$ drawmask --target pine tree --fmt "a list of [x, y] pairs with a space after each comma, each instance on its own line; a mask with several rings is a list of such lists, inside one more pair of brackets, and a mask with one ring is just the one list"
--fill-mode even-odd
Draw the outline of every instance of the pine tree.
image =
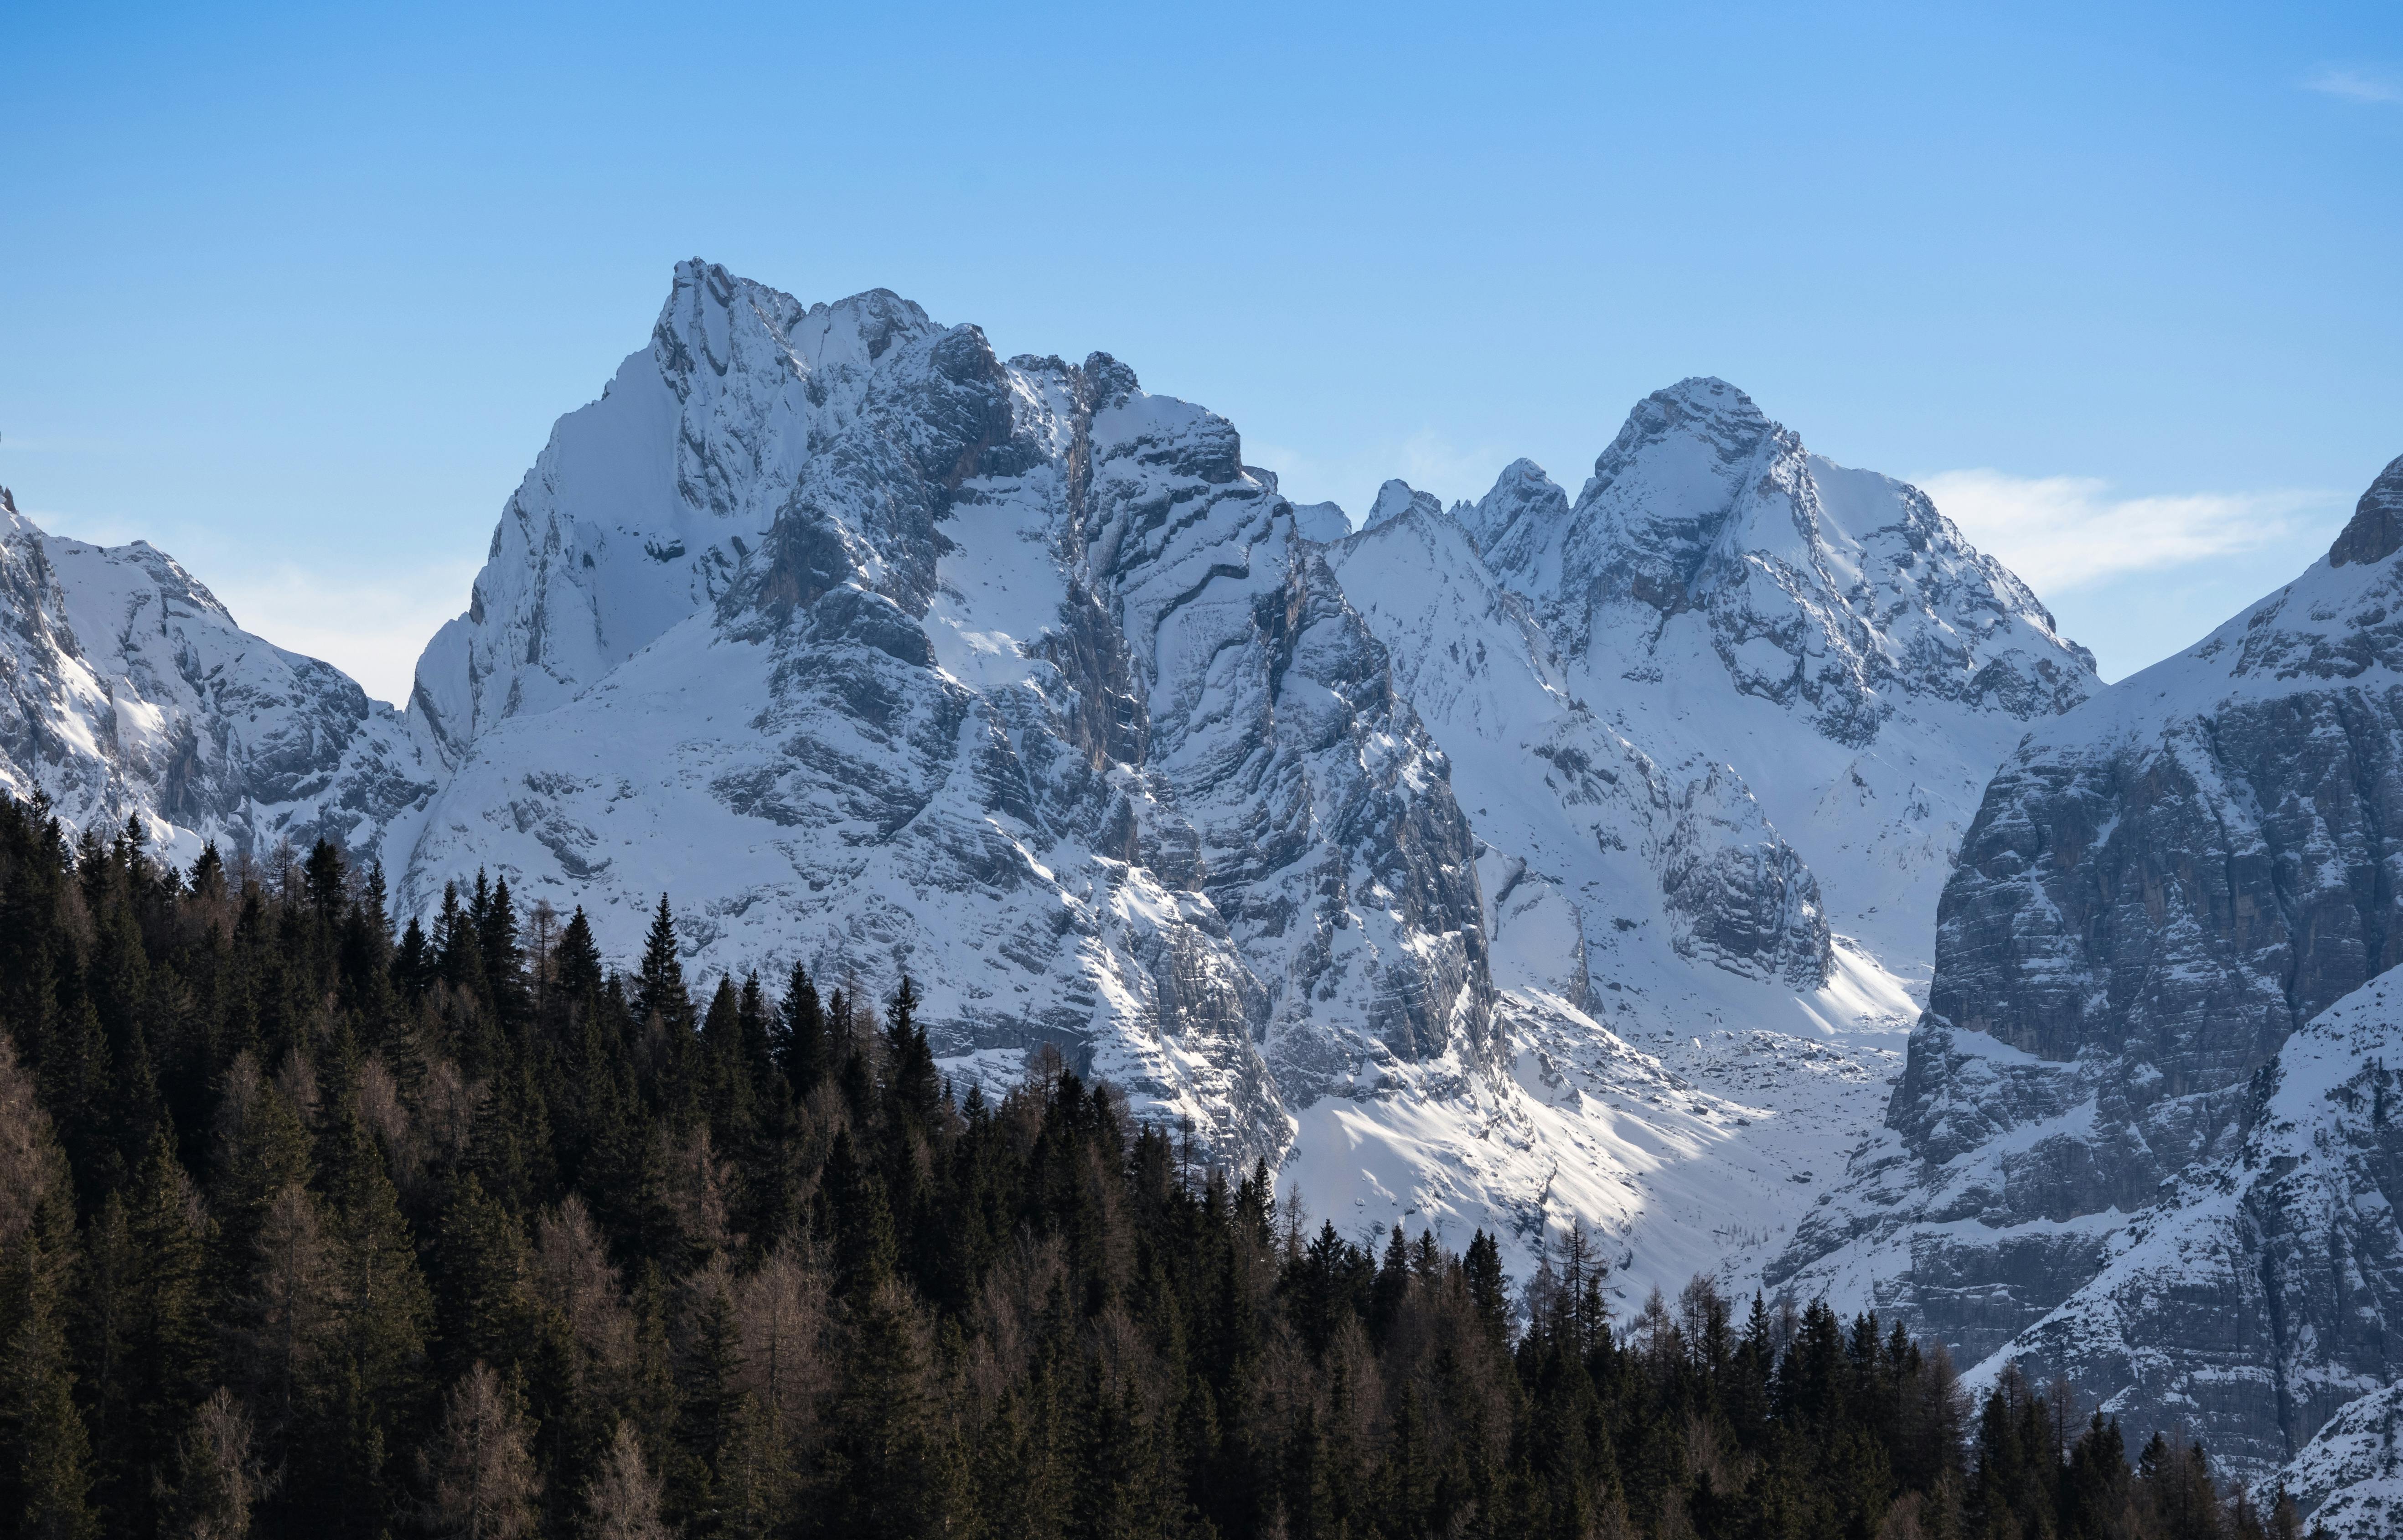
[[396, 1191], [352, 1099], [345, 1099], [334, 1116], [326, 1143], [325, 1187], [331, 1246], [329, 1293], [334, 1316], [328, 1338], [327, 1405], [321, 1488], [335, 1512], [354, 1517], [382, 1513], [395, 1497], [386, 1464], [413, 1421], [424, 1391], [424, 1364], [433, 1314], [432, 1301]]
[[98, 1520], [88, 1497], [94, 1480], [90, 1436], [76, 1401], [67, 1338], [60, 1319], [60, 1293], [65, 1259], [49, 1251], [39, 1231], [29, 1228], [11, 1249], [0, 1275], [0, 1319], [7, 1327], [0, 1342], [0, 1517], [6, 1517], [13, 1533], [35, 1540], [83, 1540], [98, 1533]]
[[918, 1020], [919, 995], [913, 981], [905, 974], [888, 1008], [886, 1020], [886, 1047], [888, 1103], [896, 1121], [918, 1132], [934, 1126], [943, 1090], [925, 1029]]
[[817, 992], [804, 965], [798, 960], [793, 965], [782, 1008], [785, 1071], [796, 1100], [805, 1102], [829, 1074], [831, 1052], [826, 1037], [826, 1019]]
[[832, 1413], [821, 1472], [830, 1487], [827, 1518], [834, 1532], [866, 1540], [896, 1540], [941, 1532], [951, 1516], [958, 1473], [951, 1450], [941, 1439], [930, 1400], [928, 1351], [915, 1312], [900, 1286], [889, 1279], [861, 1291], [847, 1305], [843, 1378]]
[[341, 914], [347, 900], [347, 871], [340, 851], [326, 839], [321, 838], [314, 841], [302, 871], [307, 901], [321, 922], [331, 923]]
[[150, 1472], [168, 1457], [178, 1434], [207, 1389], [212, 1355], [205, 1312], [203, 1230], [198, 1202], [164, 1128], [158, 1129], [133, 1188], [131, 1209], [111, 1192], [89, 1240], [81, 1313], [87, 1323], [86, 1371], [102, 1435], [99, 1461], [108, 1476], [103, 1500], [116, 1526], [143, 1530], [153, 1528]]
[[566, 998], [582, 1004], [599, 993], [604, 978], [600, 953], [581, 906], [576, 908], [563, 931], [555, 958], [558, 992]]
[[319, 1373], [335, 1320], [332, 1295], [332, 1263], [316, 1200], [298, 1183], [286, 1186], [270, 1201], [253, 1235], [248, 1283], [233, 1312], [237, 1324], [229, 1367], [238, 1377], [270, 1446], [280, 1450], [313, 1408], [313, 1400], [323, 1382]]
[[638, 1021], [656, 1016], [672, 1030], [689, 1029], [692, 1010], [679, 958], [677, 934], [668, 897], [662, 894], [656, 910], [636, 979], [633, 1013]]
[[679, 1416], [674, 1437], [682, 1456], [674, 1465], [670, 1510], [692, 1518], [715, 1512], [712, 1477], [736, 1430], [741, 1351], [729, 1281], [719, 1269], [696, 1278], [687, 1303], [683, 1348], [677, 1367]]
[[1467, 1290], [1479, 1324], [1496, 1346], [1507, 1344], [1510, 1328], [1510, 1306], [1497, 1241], [1480, 1228], [1476, 1231], [1464, 1259]]
[[472, 1172], [462, 1175], [441, 1217], [438, 1244], [438, 1269], [436, 1307], [444, 1357], [452, 1364], [491, 1363], [511, 1367], [533, 1340], [532, 1257], [524, 1228], [515, 1215], [489, 1196]]
[[861, 1160], [848, 1132], [837, 1132], [825, 1172], [824, 1188], [835, 1241], [834, 1270], [839, 1289], [847, 1296], [873, 1294], [892, 1278], [897, 1258], [897, 1245], [884, 1183], [875, 1170]]

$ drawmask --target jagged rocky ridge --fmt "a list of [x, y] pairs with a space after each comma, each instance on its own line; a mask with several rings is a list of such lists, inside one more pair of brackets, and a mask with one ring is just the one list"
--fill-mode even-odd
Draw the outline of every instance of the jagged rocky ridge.
[[[2030, 723], [2093, 687], [2090, 665], [2016, 578], [1973, 550], [1913, 488], [1824, 461], [1724, 382], [1691, 379], [1641, 402], [1575, 501], [1528, 461], [1511, 465], [1484, 499], [1450, 509], [1397, 480], [1382, 488], [1359, 534], [1329, 529], [1328, 562], [1393, 659], [1396, 682], [1444, 747], [1457, 798], [1479, 834], [1493, 971], [1517, 1045], [1520, 1088], [1565, 1125], [1555, 1137], [1573, 1159], [1548, 1174], [1560, 1208], [1611, 1216], [1637, 1262], [1634, 1284], [1711, 1267], [1742, 1284], [1874, 1112], [1928, 964], [1924, 920], [1988, 771]], [[1604, 1039], [1638, 1044], [1683, 1085], [1693, 1125], [1646, 1119], [1667, 1156], [1604, 1149], [1644, 1104], [1589, 1047]], [[1296, 1168], [1307, 1189], [1376, 1206], [1377, 1188], [1317, 1152], [1409, 1145], [1409, 1133], [1347, 1115], [1342, 1139], [1304, 1137]], [[1586, 1139], [1591, 1167], [1641, 1172], [1636, 1213], [1614, 1213], [1610, 1193], [1575, 1188]]]
[[143, 541], [107, 548], [45, 534], [19, 512], [11, 493], [0, 488], [0, 788], [20, 798], [42, 794], [71, 825], [112, 831], [137, 818], [150, 836], [173, 844], [178, 830], [205, 830], [243, 852], [268, 850], [287, 836], [305, 843], [322, 833], [355, 849], [370, 850], [433, 794], [441, 770], [396, 712], [369, 700], [355, 683], [330, 665], [283, 650], [240, 630], [220, 603], [172, 559]]
[[[1977, 554], [1909, 487], [1818, 460], [1724, 382], [1692, 380], [1643, 402], [1576, 501], [1522, 462], [1484, 500], [1450, 510], [1396, 482], [1359, 535], [1331, 504], [1295, 508], [1221, 418], [1144, 391], [1113, 359], [997, 358], [982, 338], [882, 291], [813, 306], [698, 262], [682, 265], [656, 328], [598, 400], [567, 416], [505, 510], [466, 610], [428, 645], [405, 719], [371, 708], [310, 733], [323, 783], [169, 819], [184, 844], [205, 835], [250, 851], [322, 833], [387, 864], [400, 905], [424, 912], [451, 876], [491, 867], [527, 902], [583, 903], [613, 953], [631, 953], [660, 891], [674, 893], [695, 972], [804, 960], [875, 992], [913, 973], [954, 1075], [1007, 1078], [1031, 1043], [1054, 1042], [1225, 1153], [1277, 1156], [1315, 1209], [1347, 1226], [1504, 1227], [1516, 1255], [1570, 1214], [1604, 1226], [1630, 1293], [1707, 1268], [1747, 1278], [1879, 1104], [1928, 964], [1922, 916], [1987, 771], [2029, 723], [2090, 687], [2090, 666], [2014, 578]], [[229, 710], [194, 706], [209, 732], [255, 746]]]
[[[1856, 1158], [1845, 1190], [1809, 1219], [1771, 1277], [1897, 1313], [1977, 1358], [2025, 1357], [2090, 1377], [2089, 1395], [2122, 1394], [2134, 1417], [2176, 1409], [2243, 1468], [2258, 1474], [2290, 1456], [2347, 1397], [2391, 1378], [2381, 1336], [2394, 1282], [2374, 1238], [2337, 1225], [2341, 1206], [2382, 1236], [2392, 1155], [2337, 1169], [2257, 1176], [2263, 1069], [2315, 1017], [2348, 1031], [2334, 1006], [2396, 961], [2403, 599], [2394, 556], [2403, 545], [2403, 459], [2376, 479], [2327, 558], [2193, 646], [2034, 733], [1993, 777], [1938, 910], [1936, 982], [1881, 1137]], [[2173, 1233], [2197, 1190], [2244, 1193], [2242, 1227], [2185, 1253], [2128, 1260], [2132, 1236]], [[2315, 1163], [2365, 1136], [2327, 1113], [2315, 1125]]]
[[1433, 743], [1390, 685], [1384, 659], [1266, 479], [1242, 466], [1233, 428], [1202, 409], [1146, 394], [1109, 357], [998, 359], [974, 326], [944, 327], [884, 292], [812, 308], [701, 264], [686, 264], [649, 349], [629, 360], [601, 400], [568, 418], [505, 514], [471, 610], [429, 646], [410, 711], [456, 765], [405, 865], [404, 901], [423, 903], [446, 875], [479, 862], [511, 872], [522, 894], [581, 900], [621, 942], [660, 891], [677, 894], [702, 965], [765, 964], [799, 955], [884, 988], [905, 969], [924, 981], [942, 1047], [953, 1056], [1058, 1041], [1233, 1153], [1283, 1152], [1285, 1101], [1370, 1088], [1399, 1067], [1457, 1079], [1492, 1052], [1492, 1014], [1470, 839]]

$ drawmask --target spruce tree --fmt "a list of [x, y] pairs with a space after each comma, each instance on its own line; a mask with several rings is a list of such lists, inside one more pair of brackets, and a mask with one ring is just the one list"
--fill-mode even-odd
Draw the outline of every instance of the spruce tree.
[[639, 1022], [655, 1015], [672, 1030], [688, 1029], [692, 1012], [681, 965], [676, 929], [667, 895], [662, 893], [655, 912], [636, 980], [632, 1012]]
[[784, 1030], [783, 1064], [795, 1099], [803, 1102], [827, 1076], [831, 1053], [826, 1038], [826, 1014], [813, 980], [802, 963], [796, 961], [792, 967], [781, 1012]]
[[59, 1301], [61, 1267], [36, 1235], [26, 1236], [0, 1277], [0, 1309], [5, 1309], [9, 1329], [0, 1343], [0, 1516], [7, 1517], [11, 1532], [31, 1540], [85, 1540], [98, 1533], [98, 1519], [89, 1498], [94, 1480], [90, 1436], [76, 1402], [74, 1374]]

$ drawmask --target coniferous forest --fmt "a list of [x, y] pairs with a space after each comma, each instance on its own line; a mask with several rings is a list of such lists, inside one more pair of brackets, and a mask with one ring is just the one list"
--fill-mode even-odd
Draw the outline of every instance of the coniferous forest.
[[2292, 1507], [2256, 1508], [2216, 1479], [2202, 1449], [2156, 1435], [2132, 1456], [2120, 1428], [2010, 1374], [1980, 1402], [1965, 1395], [1942, 1350], [1818, 1305], [1724, 1300], [1704, 1282], [1617, 1316], [1584, 1232], [1558, 1237], [1533, 1280], [1507, 1279], [1494, 1238], [1349, 1237], [1278, 1200], [1267, 1167], [1228, 1172], [1043, 1051], [1007, 1096], [945, 1082], [905, 981], [889, 999], [811, 977], [687, 979], [667, 898], [630, 971], [601, 956], [580, 910], [563, 918], [479, 876], [394, 935], [381, 872], [349, 867], [329, 844], [250, 866], [205, 853], [186, 871], [152, 860], [136, 831], [72, 839], [39, 803], [0, 802], [0, 1524], [24, 1536], [1674, 1536], [1909, 1540], [2294, 1535]]

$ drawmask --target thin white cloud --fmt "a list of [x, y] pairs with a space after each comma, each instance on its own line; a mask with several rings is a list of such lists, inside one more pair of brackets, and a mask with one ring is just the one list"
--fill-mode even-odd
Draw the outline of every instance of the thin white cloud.
[[2288, 542], [2336, 501], [2325, 493], [2296, 490], [2116, 498], [2104, 479], [2077, 477], [2023, 478], [1980, 468], [1948, 471], [1917, 479], [1917, 483], [1978, 547], [2002, 561], [2040, 593], [2083, 588], [2131, 573], [2162, 570]]
[[2403, 104], [2403, 82], [2391, 76], [2350, 67], [2328, 66], [2322, 69], [2304, 82], [2306, 88], [2314, 91], [2355, 102], [2374, 104]]
[[450, 561], [388, 573], [374, 582], [339, 579], [289, 563], [226, 576], [209, 585], [243, 628], [285, 648], [330, 662], [357, 680], [372, 698], [405, 705], [412, 687], [415, 664], [425, 645], [439, 626], [464, 611], [478, 561]]

